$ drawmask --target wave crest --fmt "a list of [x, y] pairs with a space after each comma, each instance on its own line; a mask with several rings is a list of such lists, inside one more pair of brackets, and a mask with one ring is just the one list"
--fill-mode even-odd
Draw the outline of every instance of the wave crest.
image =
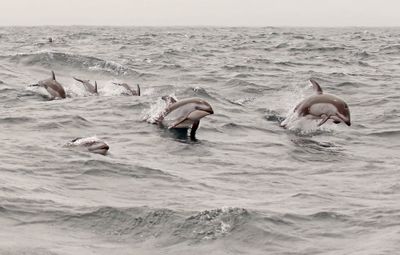
[[117, 75], [138, 75], [138, 72], [131, 69], [122, 65], [112, 61], [108, 61], [98, 58], [94, 57], [75, 54], [71, 54], [58, 52], [36, 52], [38, 53], [24, 54], [20, 54], [14, 55], [9, 57], [12, 61], [26, 65], [37, 65], [49, 68], [59, 67], [63, 67], [67, 66], [72, 68], [81, 69], [85, 69], [93, 71], [100, 71]]

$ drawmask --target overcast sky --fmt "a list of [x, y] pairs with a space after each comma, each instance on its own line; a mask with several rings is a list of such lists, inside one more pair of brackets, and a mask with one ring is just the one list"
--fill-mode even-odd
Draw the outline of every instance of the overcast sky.
[[118, 25], [149, 26], [197, 26], [201, 25], [224, 26], [400, 26], [400, 0], [0, 0], [0, 26], [19, 25]]

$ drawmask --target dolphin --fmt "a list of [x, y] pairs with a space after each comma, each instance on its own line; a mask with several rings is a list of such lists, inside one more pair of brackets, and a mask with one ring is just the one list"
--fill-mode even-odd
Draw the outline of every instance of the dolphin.
[[66, 94], [64, 89], [63, 87], [56, 79], [54, 71], [51, 71], [52, 75], [52, 77], [48, 79], [40, 81], [36, 84], [30, 85], [31, 86], [36, 86], [45, 88], [51, 96], [51, 99], [60, 98], [66, 98]]
[[109, 147], [107, 144], [96, 137], [88, 137], [84, 138], [76, 138], [72, 140], [65, 145], [67, 147], [79, 147], [87, 149], [90, 152], [99, 154], [103, 155], [107, 155], [106, 154], [109, 149]]
[[300, 102], [294, 109], [294, 113], [296, 113], [300, 117], [305, 117], [311, 119], [318, 119], [322, 120], [317, 124], [320, 126], [327, 122], [330, 118], [336, 125], [342, 122], [349, 126], [351, 125], [350, 117], [350, 113], [348, 105], [343, 100], [336, 96], [328, 94], [324, 94], [319, 84], [314, 80], [310, 78], [310, 81], [316, 94], [309, 97]]
[[191, 128], [190, 137], [195, 140], [195, 135], [200, 123], [200, 119], [211, 114], [215, 114], [210, 104], [204, 100], [199, 98], [191, 98], [177, 101], [173, 98], [169, 96], [163, 96], [162, 98], [167, 104], [167, 105], [163, 113], [158, 120], [159, 125], [166, 127], [169, 129], [186, 129]]
[[131, 89], [129, 85], [126, 83], [117, 83], [113, 82], [114, 85], [122, 86], [123, 87], [128, 91], [129, 91], [132, 96], [139, 96], [141, 95], [140, 91], [140, 87], [138, 83], [137, 85], [137, 89], [136, 91]]
[[81, 82], [84, 86], [86, 90], [90, 93], [94, 94], [98, 94], [97, 83], [95, 80], [95, 85], [93, 86], [89, 81], [91, 80], [85, 80], [79, 79], [75, 77], [73, 77], [75, 80]]

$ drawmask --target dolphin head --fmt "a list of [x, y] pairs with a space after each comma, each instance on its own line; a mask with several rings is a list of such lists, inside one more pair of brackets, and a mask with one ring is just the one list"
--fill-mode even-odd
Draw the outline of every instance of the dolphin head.
[[203, 111], [209, 114], [206, 115], [213, 114], [214, 114], [214, 112], [210, 104], [207, 102], [201, 99], [196, 102], [195, 110], [202, 111]]
[[193, 107], [187, 118], [193, 121], [198, 121], [204, 117], [209, 115], [214, 114], [214, 112], [210, 104], [207, 102], [201, 99], [193, 99], [191, 106]]
[[337, 104], [336, 105], [337, 111], [336, 116], [347, 125], [350, 126], [351, 124], [350, 115], [350, 111], [348, 105], [343, 101], [342, 101]]
[[99, 154], [104, 155], [106, 155], [109, 149], [109, 147], [105, 142], [101, 140], [96, 137], [88, 137], [84, 138], [76, 138], [67, 143], [65, 146], [70, 147], [79, 147], [87, 149], [90, 152]]
[[105, 155], [109, 149], [109, 147], [106, 143], [101, 141], [98, 141], [88, 146], [88, 150], [93, 153], [102, 154], [100, 155]]

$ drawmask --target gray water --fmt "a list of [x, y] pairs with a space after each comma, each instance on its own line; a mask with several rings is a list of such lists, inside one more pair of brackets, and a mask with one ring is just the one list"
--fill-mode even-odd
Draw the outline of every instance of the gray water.
[[[100, 27], [47, 27], [23, 28], [1, 27], [0, 36], [0, 254], [297, 254], [397, 254], [400, 248], [400, 176], [399, 172], [400, 102], [400, 28], [368, 28], [126, 28]], [[325, 91], [343, 98], [350, 105], [352, 127], [328, 123], [318, 129], [313, 121], [306, 127], [282, 129], [280, 123], [298, 102], [313, 93], [308, 81], [311, 77], [316, 79]], [[201, 97], [213, 106], [215, 114], [204, 118], [197, 133], [197, 142], [182, 138], [147, 122], [159, 108], [161, 95], [175, 95], [178, 99]], [[74, 137], [96, 136], [111, 146], [108, 155], [104, 156], [63, 147]], [[50, 70], [54, 70], [59, 81], [66, 88], [68, 99], [48, 101], [45, 91], [27, 86], [50, 77]], [[99, 85], [99, 96], [89, 96], [72, 76], [95, 80]], [[142, 88], [142, 97], [125, 96], [122, 88], [115, 86], [111, 82], [127, 82], [133, 87], [138, 83]], [[54, 39], [53, 43], [47, 43], [50, 36]]]

